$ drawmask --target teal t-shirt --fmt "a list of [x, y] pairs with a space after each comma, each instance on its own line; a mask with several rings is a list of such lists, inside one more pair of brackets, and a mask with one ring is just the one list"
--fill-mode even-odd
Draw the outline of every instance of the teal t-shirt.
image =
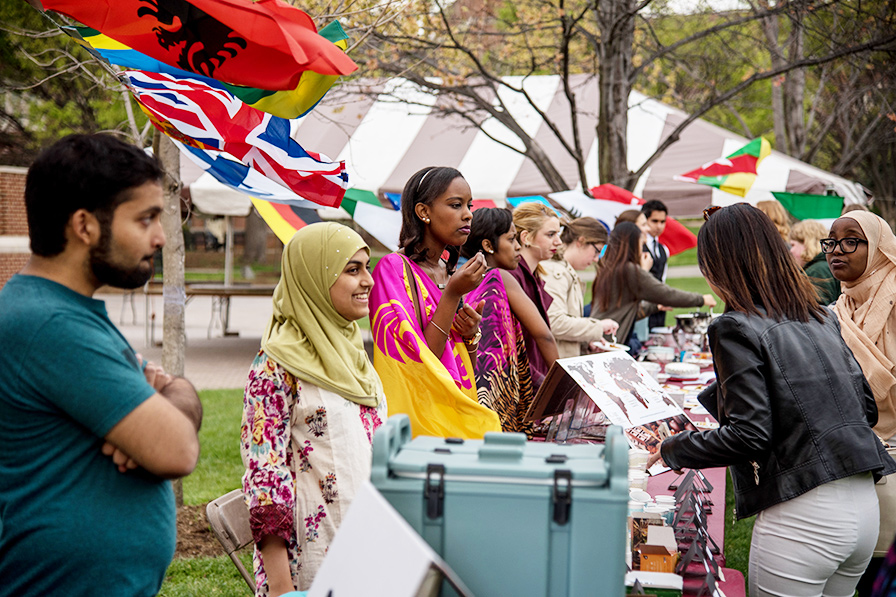
[[104, 303], [77, 293], [57, 283], [39, 277], [16, 275], [0, 291], [0, 597], [24, 595], [95, 595], [131, 597], [157, 594], [174, 553], [176, 525], [174, 499], [169, 483], [139, 468], [122, 474], [101, 450], [106, 432], [153, 394], [132, 348], [108, 318]]

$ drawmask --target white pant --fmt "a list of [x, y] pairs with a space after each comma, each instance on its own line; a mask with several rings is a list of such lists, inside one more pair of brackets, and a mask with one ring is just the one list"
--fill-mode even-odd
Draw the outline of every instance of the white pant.
[[877, 540], [879, 521], [878, 502], [871, 473], [864, 473], [824, 484], [798, 497], [765, 509], [757, 517], [753, 530], [749, 566], [749, 593], [751, 597], [772, 596], [810, 597], [814, 596], [851, 597], [858, 581], [868, 564]]

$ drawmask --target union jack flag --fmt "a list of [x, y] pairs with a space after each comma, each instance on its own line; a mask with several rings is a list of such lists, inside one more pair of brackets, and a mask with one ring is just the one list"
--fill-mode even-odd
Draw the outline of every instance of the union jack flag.
[[250, 107], [222, 88], [215, 88], [195, 79], [180, 79], [164, 73], [130, 70], [123, 73], [130, 83], [132, 92], [155, 126], [168, 135], [194, 147], [224, 151], [271, 179], [290, 189], [302, 197], [320, 205], [338, 207], [349, 185], [344, 161], [333, 162], [325, 155], [307, 151], [291, 137], [294, 122]]

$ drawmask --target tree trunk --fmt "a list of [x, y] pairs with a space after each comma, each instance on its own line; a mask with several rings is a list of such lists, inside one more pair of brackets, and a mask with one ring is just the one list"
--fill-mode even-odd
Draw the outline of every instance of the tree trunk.
[[265, 262], [268, 234], [269, 228], [253, 206], [246, 219], [245, 225], [244, 248], [242, 258], [242, 266], [247, 267]]
[[[771, 80], [771, 102], [773, 114], [773, 122], [775, 141], [778, 149], [784, 153], [789, 154], [788, 139], [785, 114], [783, 85], [786, 75], [781, 75]], [[777, 69], [784, 65], [785, 61], [780, 45], [778, 19], [783, 17], [776, 15], [763, 17], [760, 21], [766, 40], [772, 69]]]
[[[185, 326], [185, 283], [184, 270], [185, 252], [181, 218], [180, 197], [181, 184], [179, 166], [180, 152], [168, 137], [156, 130], [154, 138], [154, 150], [165, 171], [164, 187], [165, 205], [161, 218], [166, 240], [163, 250], [163, 339], [162, 368], [171, 375], [184, 376]], [[183, 494], [182, 483], [179, 478], [172, 483], [178, 508], [183, 505]]]
[[632, 86], [634, 34], [634, 2], [630, 0], [612, 0], [597, 3], [595, 8], [600, 34], [597, 50], [599, 61], [599, 98], [598, 123], [596, 128], [598, 147], [598, 171], [600, 183], [610, 183], [631, 190], [635, 183], [627, 163], [627, 125], [628, 101]]
[[[800, 159], [804, 156], [806, 138], [804, 104], [805, 98], [806, 76], [804, 69], [796, 69], [786, 74], [784, 88], [784, 98], [785, 120], [787, 132], [787, 141], [789, 149], [789, 155]], [[804, 58], [804, 30], [801, 11], [796, 11], [791, 18], [791, 32], [788, 47], [788, 53], [787, 60], [792, 63]]]

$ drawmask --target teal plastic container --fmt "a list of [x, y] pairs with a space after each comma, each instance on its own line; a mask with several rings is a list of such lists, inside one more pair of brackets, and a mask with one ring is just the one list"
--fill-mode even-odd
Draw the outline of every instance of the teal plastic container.
[[372, 483], [478, 597], [523, 596], [624, 596], [625, 559], [628, 492], [628, 448], [620, 427], [609, 428], [605, 444], [565, 445], [528, 441], [522, 433], [487, 433], [484, 440], [420, 437], [412, 440], [408, 416], [395, 415], [376, 431], [373, 443]]

